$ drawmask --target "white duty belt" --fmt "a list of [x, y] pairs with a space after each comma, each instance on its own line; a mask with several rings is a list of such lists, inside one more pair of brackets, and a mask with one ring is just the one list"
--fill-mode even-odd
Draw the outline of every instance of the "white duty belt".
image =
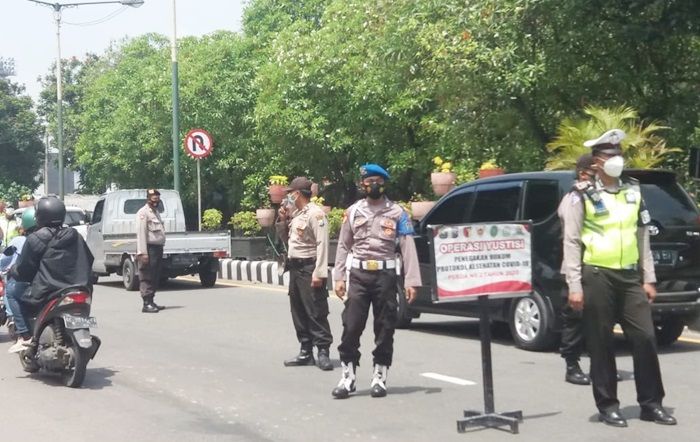
[[366, 270], [373, 271], [377, 271], [387, 269], [396, 269], [396, 260], [362, 260], [353, 258], [351, 264], [353, 268]]

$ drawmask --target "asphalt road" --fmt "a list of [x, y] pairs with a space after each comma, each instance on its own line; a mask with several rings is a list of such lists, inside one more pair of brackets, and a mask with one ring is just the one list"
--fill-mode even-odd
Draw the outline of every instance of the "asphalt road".
[[[204, 290], [196, 282], [177, 280], [156, 297], [168, 309], [157, 314], [141, 314], [138, 294], [124, 291], [116, 280], [96, 285], [92, 312], [97, 318], [103, 346], [89, 366], [84, 388], [68, 389], [51, 376], [24, 374], [15, 355], [0, 354], [0, 392], [5, 399], [2, 415], [2, 439], [30, 441], [301, 441], [348, 440], [412, 441], [502, 440], [543, 441], [696, 440], [700, 430], [700, 376], [698, 372], [700, 336], [690, 332], [672, 348], [662, 352], [661, 361], [667, 393], [665, 404], [680, 421], [677, 427], [664, 427], [638, 420], [631, 361], [625, 342], [620, 338], [618, 365], [625, 379], [619, 386], [623, 414], [629, 418], [630, 428], [618, 429], [598, 424], [590, 388], [563, 383], [563, 363], [555, 353], [533, 353], [516, 349], [506, 334], [496, 335], [493, 349], [496, 411], [522, 410], [524, 417], [519, 436], [495, 429], [478, 429], [458, 435], [455, 424], [464, 409], [483, 409], [480, 348], [476, 321], [425, 315], [410, 329], [396, 332], [394, 365], [389, 372], [389, 397], [375, 400], [369, 396], [372, 340], [371, 328], [362, 336], [363, 357], [357, 394], [346, 401], [333, 400], [330, 393], [340, 377], [340, 369], [325, 373], [314, 367], [285, 368], [281, 361], [295, 354], [298, 348], [290, 319], [287, 297], [281, 288], [222, 285]], [[340, 336], [342, 303], [331, 297], [331, 323], [336, 340]], [[463, 379], [467, 386], [426, 377], [425, 372]], [[0, 349], [10, 345], [3, 329], [0, 333]], [[332, 356], [339, 367], [334, 343]]]

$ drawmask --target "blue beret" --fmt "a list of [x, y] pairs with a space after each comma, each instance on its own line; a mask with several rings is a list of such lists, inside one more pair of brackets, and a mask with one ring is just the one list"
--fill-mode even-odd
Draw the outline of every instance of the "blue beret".
[[360, 170], [361, 178], [364, 179], [368, 177], [375, 176], [379, 176], [386, 180], [388, 180], [390, 177], [388, 173], [385, 169], [380, 166], [376, 164], [366, 164], [362, 166], [361, 165]]

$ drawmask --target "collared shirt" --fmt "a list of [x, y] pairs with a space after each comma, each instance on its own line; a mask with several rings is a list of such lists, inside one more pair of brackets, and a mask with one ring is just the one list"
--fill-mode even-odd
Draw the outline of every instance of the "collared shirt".
[[396, 258], [397, 252], [397, 240], [402, 257], [403, 271], [405, 287], [416, 287], [422, 285], [419, 264], [413, 236], [413, 226], [407, 213], [399, 205], [386, 198], [379, 204], [370, 204], [367, 198], [360, 200], [354, 204], [346, 211], [340, 233], [336, 255], [334, 270], [334, 280], [345, 280], [346, 260], [349, 252], [355, 258], [362, 260], [392, 260]]
[[[575, 190], [566, 194], [559, 205], [558, 214], [562, 225], [563, 237], [563, 257], [561, 273], [564, 274], [570, 293], [582, 293], [581, 273], [583, 252], [581, 236], [584, 218], [584, 195]], [[644, 226], [640, 226], [637, 230], [637, 242], [643, 273], [643, 283], [650, 283], [656, 282], [653, 258], [650, 248], [649, 230]], [[598, 179], [595, 184], [599, 191], [617, 192], [623, 184], [619, 183], [615, 186], [604, 188]]]
[[296, 210], [292, 212], [291, 222], [277, 222], [276, 226], [278, 233], [283, 240], [288, 243], [288, 258], [315, 258], [316, 260], [313, 276], [319, 279], [324, 279], [328, 277], [328, 247], [329, 243], [328, 222], [324, 212], [318, 205], [310, 202], [300, 210]]
[[166, 240], [165, 235], [165, 229], [162, 220], [158, 211], [153, 209], [146, 203], [136, 214], [137, 251], [137, 255], [147, 254], [147, 245], [164, 245]]

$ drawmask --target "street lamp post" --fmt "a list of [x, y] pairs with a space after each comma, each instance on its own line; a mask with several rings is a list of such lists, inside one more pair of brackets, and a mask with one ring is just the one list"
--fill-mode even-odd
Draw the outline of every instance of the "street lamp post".
[[76, 7], [85, 5], [108, 4], [120, 4], [133, 7], [140, 7], [144, 2], [144, 0], [124, 0], [102, 1], [75, 3], [52, 3], [36, 0], [30, 0], [28, 1], [47, 6], [52, 7], [54, 11], [54, 17], [56, 24], [57, 48], [56, 76], [57, 88], [57, 132], [56, 141], [59, 153], [58, 162], [59, 194], [60, 199], [64, 199], [65, 192], [64, 175], [64, 160], [63, 137], [63, 122], [62, 113], [63, 109], [62, 100], [62, 72], [61, 49], [61, 41], [60, 34], [62, 9], [68, 7]]

